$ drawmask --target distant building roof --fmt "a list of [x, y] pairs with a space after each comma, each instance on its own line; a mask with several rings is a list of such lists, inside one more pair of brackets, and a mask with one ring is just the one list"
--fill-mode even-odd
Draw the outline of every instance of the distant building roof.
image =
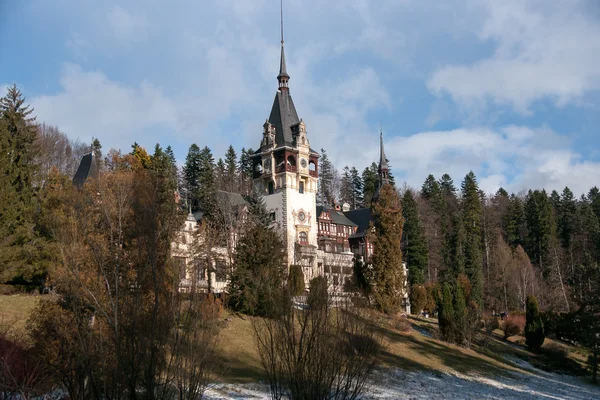
[[95, 161], [95, 155], [91, 152], [84, 155], [81, 160], [78, 168], [73, 178], [73, 184], [79, 189], [83, 187], [88, 178], [95, 178], [97, 175], [97, 164]]
[[329, 213], [332, 221], [337, 224], [347, 226], [356, 226], [358, 225], [346, 217], [342, 211], [337, 210], [333, 208], [321, 206], [317, 206], [317, 218], [320, 218], [321, 214], [325, 211]]
[[357, 238], [367, 236], [370, 222], [374, 220], [373, 217], [372, 212], [370, 208], [362, 208], [345, 212], [344, 215], [358, 226], [356, 233], [349, 238]]

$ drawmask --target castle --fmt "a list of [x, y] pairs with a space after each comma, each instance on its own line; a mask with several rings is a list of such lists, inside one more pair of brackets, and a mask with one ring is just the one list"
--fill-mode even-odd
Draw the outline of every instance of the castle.
[[[290, 76], [287, 72], [282, 31], [281, 52], [277, 90], [270, 114], [264, 125], [259, 149], [251, 155], [254, 187], [263, 197], [274, 226], [280, 231], [286, 249], [285, 260], [286, 266], [296, 265], [301, 267], [307, 285], [313, 277], [326, 276], [331, 293], [344, 294], [353, 278], [353, 268], [356, 260], [368, 263], [374, 249], [369, 239], [374, 220], [370, 207], [353, 210], [335, 205], [317, 205], [316, 197], [318, 188], [319, 168], [319, 154], [310, 147], [306, 124], [299, 118], [290, 93], [289, 82]], [[173, 259], [179, 264], [182, 291], [196, 289], [218, 293], [226, 291], [229, 275], [234, 267], [232, 262], [238, 231], [230, 228], [225, 245], [207, 245], [209, 241], [199, 231], [203, 225], [201, 212], [192, 213], [190, 209], [184, 225], [172, 246]], [[231, 227], [238, 225], [235, 220], [241, 220], [248, 211], [247, 203], [241, 194], [219, 191], [217, 195], [220, 206], [227, 208], [227, 213], [234, 222]], [[73, 181], [77, 187], [81, 187], [88, 177], [95, 176], [96, 171], [93, 152], [84, 156]], [[384, 150], [382, 134], [380, 132], [379, 186], [373, 198], [376, 202], [381, 187], [388, 182], [389, 168]], [[406, 289], [403, 294], [405, 311], [410, 312], [408, 293]], [[404, 265], [404, 277], [408, 276]]]
[[[351, 210], [334, 205], [316, 205], [319, 171], [319, 154], [310, 147], [306, 124], [299, 117], [290, 93], [289, 80], [285, 58], [284, 43], [282, 35], [278, 87], [269, 117], [263, 125], [262, 139], [258, 150], [251, 155], [253, 170], [253, 183], [256, 190], [262, 195], [274, 225], [281, 233], [285, 248], [285, 261], [288, 268], [292, 265], [301, 266], [306, 284], [314, 277], [325, 275], [332, 293], [342, 294], [346, 292], [347, 285], [352, 279], [355, 260], [368, 261], [374, 250], [368, 234], [372, 227], [373, 217], [370, 208]], [[200, 278], [200, 286], [216, 292], [226, 290], [226, 273], [219, 273], [233, 256], [225, 248], [214, 250], [212, 265], [213, 273], [203, 272]], [[388, 182], [389, 170], [383, 146], [383, 139], [380, 133], [379, 189]], [[234, 203], [243, 212], [244, 205], [240, 195], [219, 191], [220, 204]], [[189, 235], [193, 234], [196, 218], [190, 212], [184, 234]], [[176, 257], [186, 257], [186, 246], [180, 242], [175, 248]], [[407, 290], [403, 295], [406, 312], [410, 312]], [[379, 188], [374, 195], [375, 202], [378, 196]], [[187, 265], [189, 260], [185, 259], [182, 265]], [[405, 278], [408, 272], [404, 266]]]

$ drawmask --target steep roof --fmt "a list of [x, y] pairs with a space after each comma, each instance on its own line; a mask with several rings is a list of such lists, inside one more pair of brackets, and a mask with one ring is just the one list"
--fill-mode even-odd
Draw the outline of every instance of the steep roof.
[[329, 212], [332, 222], [339, 225], [350, 226], [356, 226], [358, 225], [346, 217], [342, 211], [335, 210], [334, 208], [330, 208], [321, 206], [317, 206], [317, 218], [319, 218], [324, 211]]
[[276, 94], [270, 115], [268, 121], [275, 126], [276, 131], [275, 140], [277, 147], [284, 146], [293, 146], [292, 126], [299, 123], [300, 121], [291, 96], [288, 90], [281, 91], [280, 89]]
[[350, 237], [355, 238], [363, 237], [367, 235], [371, 220], [373, 222], [373, 217], [372, 212], [370, 208], [363, 208], [361, 209], [353, 210], [345, 212], [344, 211], [344, 215], [350, 220], [358, 226], [357, 230], [355, 234]]
[[73, 183], [76, 187], [80, 189], [84, 185], [88, 178], [95, 178], [97, 174], [97, 165], [93, 151], [84, 155], [81, 160], [78, 168], [73, 178]]

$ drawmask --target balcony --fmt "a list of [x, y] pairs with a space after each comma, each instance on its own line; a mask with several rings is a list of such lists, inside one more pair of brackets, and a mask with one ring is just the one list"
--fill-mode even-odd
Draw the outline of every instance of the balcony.
[[318, 174], [316, 170], [312, 171], [314, 170], [309, 170], [309, 175], [312, 177], [317, 178], [318, 176]]
[[281, 165], [276, 168], [276, 173], [287, 172], [297, 172], [297, 167], [294, 165]]

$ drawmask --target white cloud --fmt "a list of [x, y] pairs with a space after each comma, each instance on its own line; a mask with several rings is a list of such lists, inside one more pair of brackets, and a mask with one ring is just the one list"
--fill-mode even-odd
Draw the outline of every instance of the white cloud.
[[579, 100], [588, 92], [600, 89], [600, 31], [600, 25], [596, 17], [587, 8], [594, 7], [593, 2], [580, 1], [552, 2], [534, 0], [516, 1], [486, 1], [483, 12], [483, 24], [478, 33], [479, 40], [495, 45], [494, 55], [471, 64], [445, 65], [432, 74], [427, 84], [429, 89], [438, 96], [446, 92], [457, 102], [469, 108], [479, 108], [488, 102], [512, 107], [520, 113], [529, 114], [532, 103], [547, 97], [560, 106]]
[[138, 41], [143, 39], [146, 37], [148, 26], [148, 22], [145, 16], [140, 14], [134, 14], [118, 6], [114, 6], [107, 14], [107, 22], [117, 40], [123, 43], [129, 43]]
[[144, 143], [145, 131], [160, 126], [175, 126], [178, 118], [175, 102], [163, 94], [160, 88], [148, 82], [143, 82], [135, 86], [112, 81], [103, 73], [98, 71], [83, 71], [79, 66], [72, 64], [65, 64], [61, 81], [61, 92], [55, 95], [47, 95], [36, 97], [31, 100], [39, 121], [46, 121], [59, 126], [61, 130], [73, 138], [80, 138], [87, 141], [93, 136], [110, 145], [126, 150], [136, 140]]

